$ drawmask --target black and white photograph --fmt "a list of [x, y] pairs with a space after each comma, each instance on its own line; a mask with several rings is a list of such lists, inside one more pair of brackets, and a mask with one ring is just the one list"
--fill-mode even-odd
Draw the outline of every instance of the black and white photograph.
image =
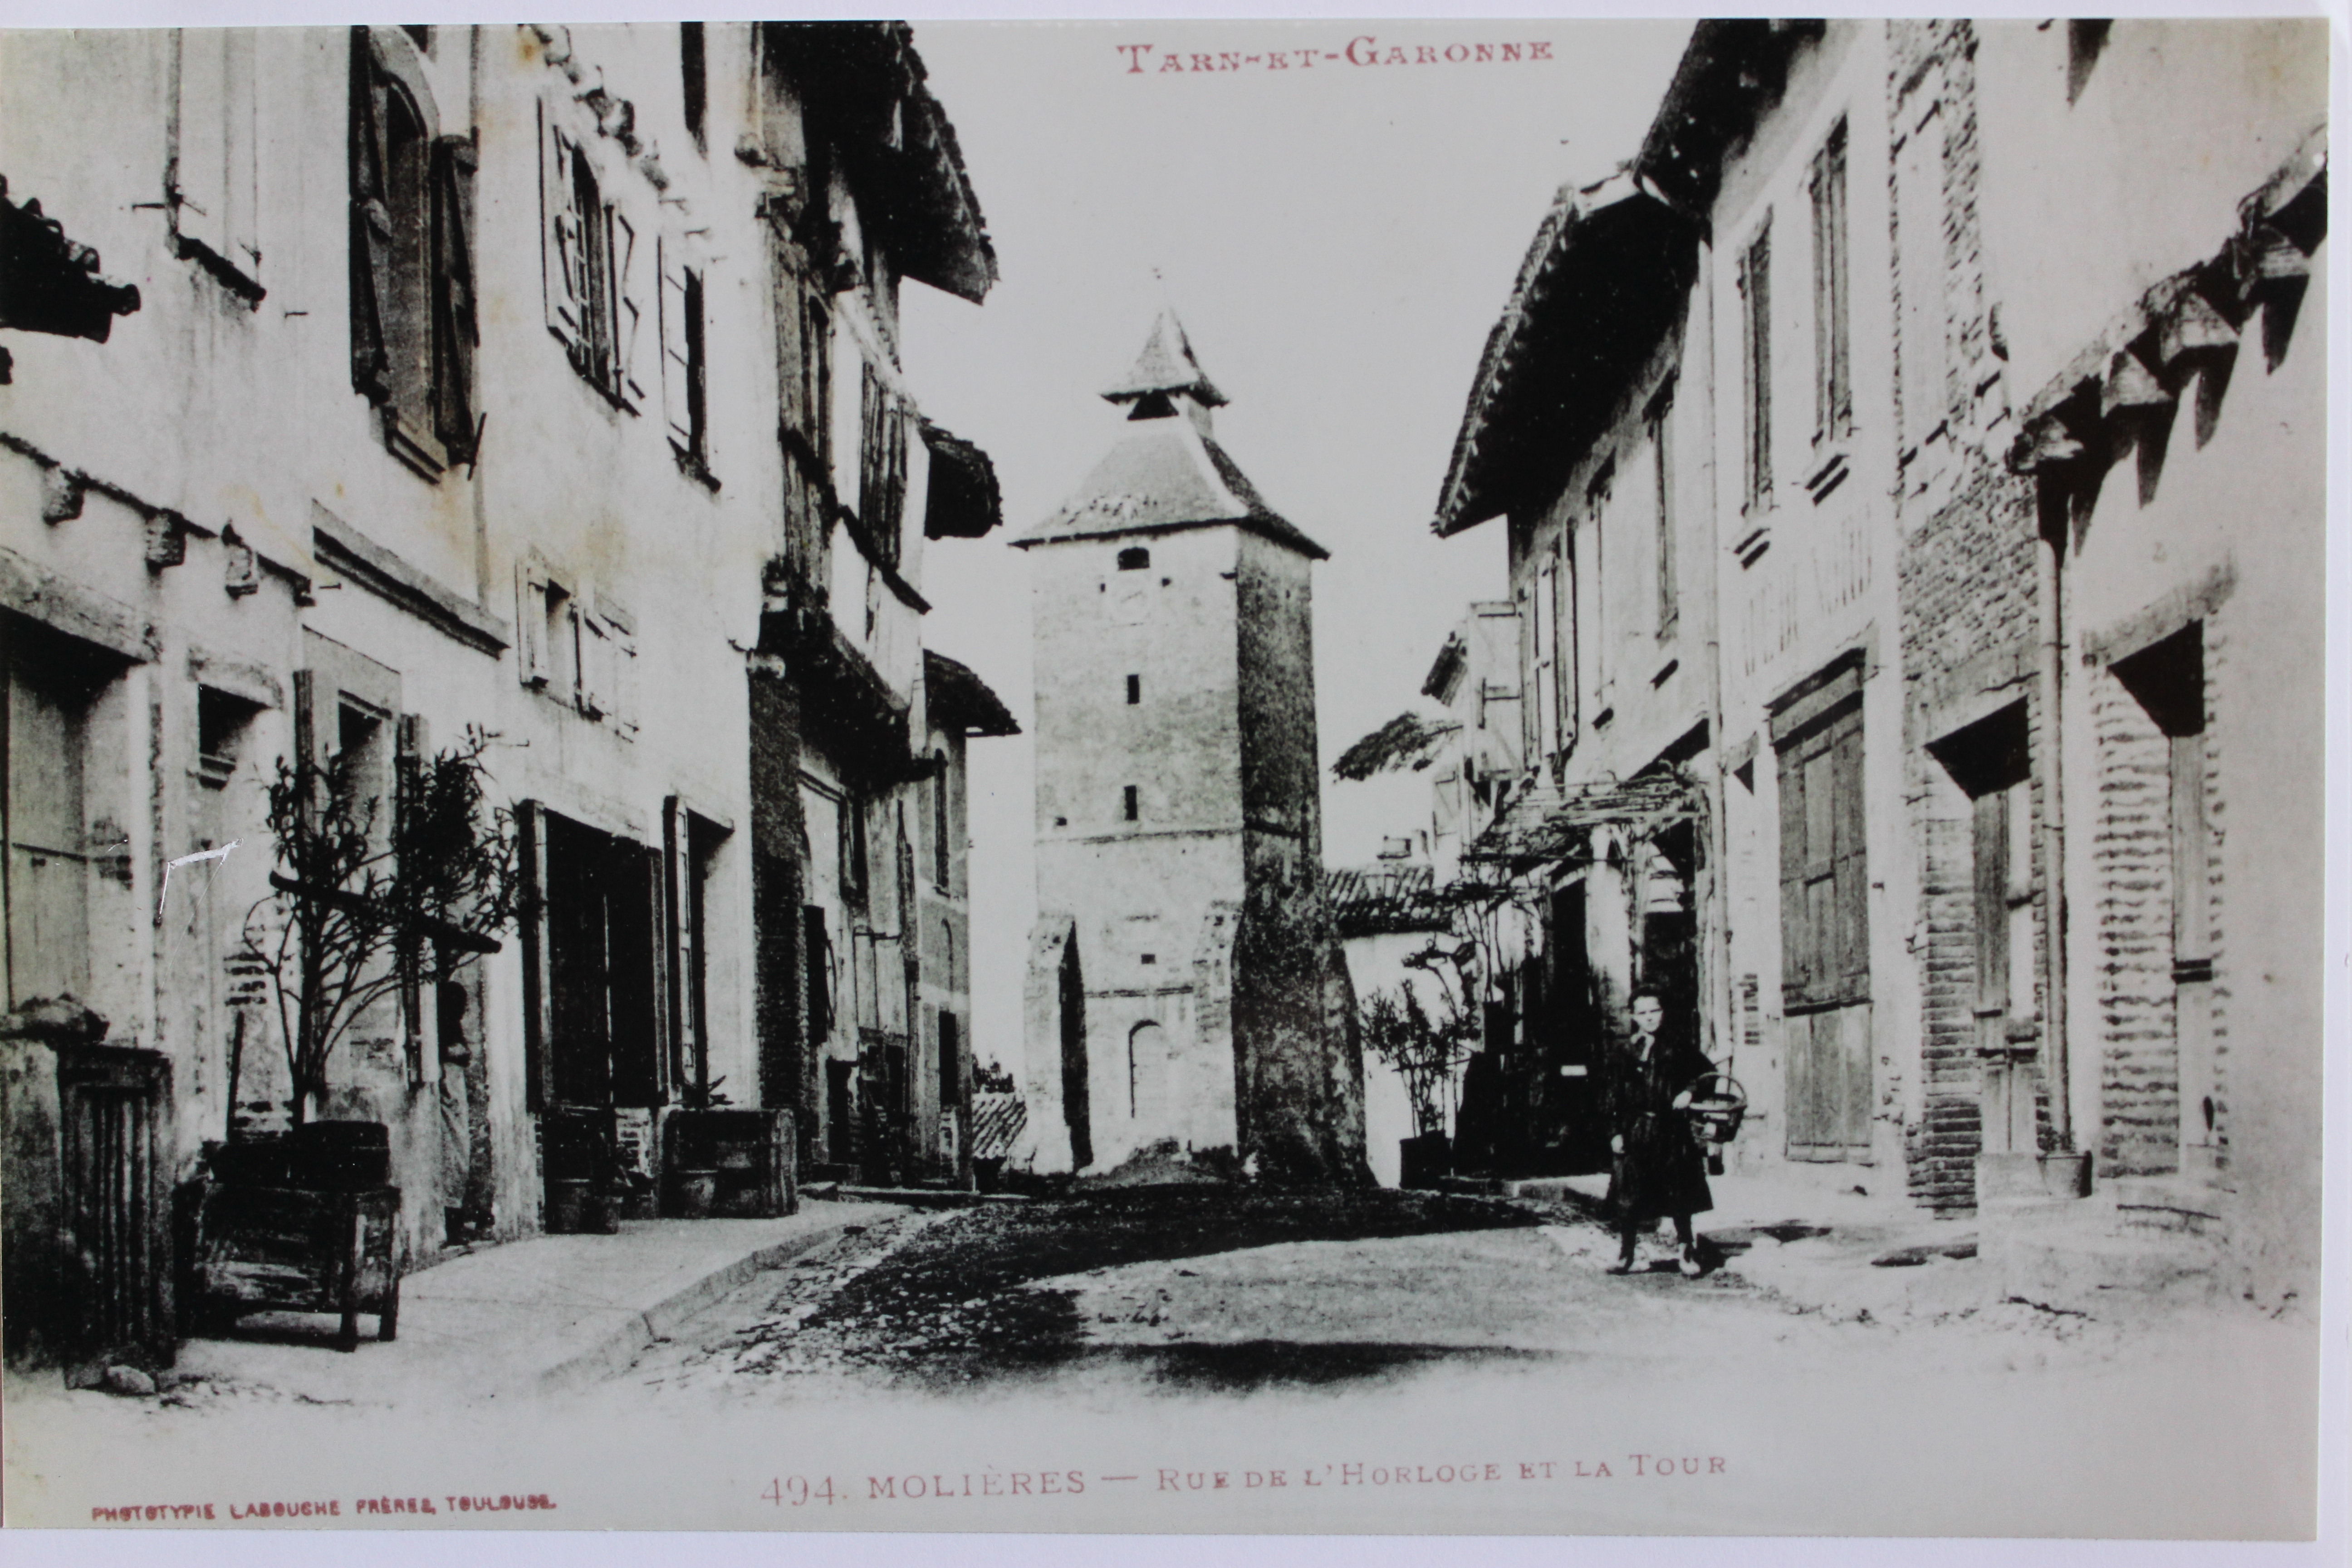
[[0, 1399], [10, 1527], [2102, 1538], [2304, 1542], [2342, 1527], [2343, 1383], [2344, 1173], [2323, 1152], [2347, 1103], [2327, 731], [2345, 719], [2330, 495], [2329, 21], [2305, 17], [532, 22], [82, 28], [0, 26]]

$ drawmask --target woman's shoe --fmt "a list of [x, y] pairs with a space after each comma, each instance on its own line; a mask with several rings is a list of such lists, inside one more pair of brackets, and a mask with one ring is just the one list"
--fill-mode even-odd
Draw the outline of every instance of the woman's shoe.
[[1687, 1248], [1683, 1251], [1679, 1264], [1680, 1271], [1684, 1278], [1695, 1279], [1701, 1276], [1703, 1268], [1695, 1248]]
[[1627, 1258], [1622, 1258], [1608, 1267], [1606, 1272], [1614, 1276], [1627, 1276], [1633, 1270], [1633, 1259]]

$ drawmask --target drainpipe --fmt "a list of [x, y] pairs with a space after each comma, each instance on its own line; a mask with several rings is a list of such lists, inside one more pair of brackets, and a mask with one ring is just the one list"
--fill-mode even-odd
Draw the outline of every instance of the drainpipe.
[[2056, 1153], [2071, 1158], [2075, 1153], [2067, 1015], [2062, 722], [2063, 682], [2063, 630], [2061, 621], [2062, 556], [2066, 532], [2066, 509], [2062, 499], [2056, 506], [2043, 505], [2037, 547], [2036, 607], [2039, 636], [2039, 679], [2042, 706], [2040, 754], [2043, 805], [2042, 832], [2044, 868], [2045, 1065], [2049, 1084], [2049, 1111]]

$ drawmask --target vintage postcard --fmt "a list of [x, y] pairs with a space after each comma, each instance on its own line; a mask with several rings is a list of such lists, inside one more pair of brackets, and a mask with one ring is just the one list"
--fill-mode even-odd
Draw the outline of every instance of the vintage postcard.
[[30, 1526], [2109, 1537], [2310, 1541], [2322, 1514], [2323, 1092], [2327, 519], [2329, 29], [2317, 21], [535, 22], [0, 32], [0, 723], [5, 917], [0, 1054], [5, 1521]]

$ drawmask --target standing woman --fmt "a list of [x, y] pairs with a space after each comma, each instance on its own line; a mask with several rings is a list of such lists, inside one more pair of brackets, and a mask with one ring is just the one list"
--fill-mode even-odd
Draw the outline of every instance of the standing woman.
[[1664, 1005], [1656, 992], [1636, 992], [1632, 1004], [1633, 1032], [1613, 1062], [1608, 1093], [1613, 1160], [1607, 1202], [1619, 1227], [1622, 1256], [1611, 1273], [1630, 1274], [1637, 1255], [1639, 1235], [1661, 1217], [1672, 1217], [1681, 1249], [1680, 1270], [1687, 1278], [1701, 1273], [1691, 1216], [1713, 1208], [1703, 1152], [1684, 1113], [1696, 1081], [1714, 1067], [1695, 1044], [1678, 1032], [1671, 1038], [1663, 1034]]

